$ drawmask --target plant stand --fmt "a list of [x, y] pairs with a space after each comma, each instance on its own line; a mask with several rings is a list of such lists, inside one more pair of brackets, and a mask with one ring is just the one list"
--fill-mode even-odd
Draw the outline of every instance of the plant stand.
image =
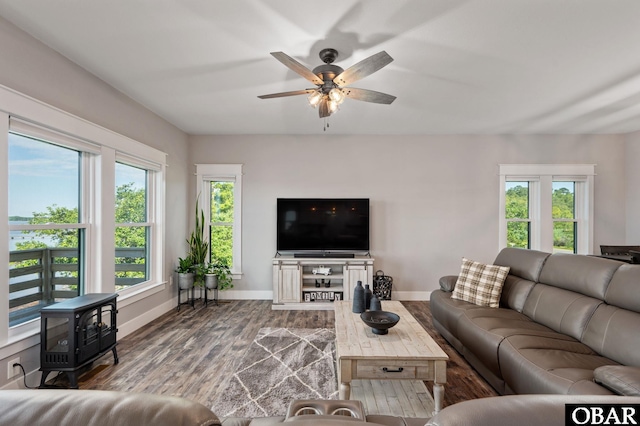
[[[204, 305], [208, 307], [208, 301], [211, 300], [216, 303], [214, 304], [218, 307], [218, 289], [217, 287], [212, 289], [206, 288], [208, 287], [204, 287]], [[214, 298], [212, 299], [208, 299], [208, 294], [209, 290], [212, 290], [214, 293]]]
[[[194, 310], [195, 308], [195, 286], [193, 286], [189, 289], [183, 289], [179, 287], [178, 290], [178, 302], [177, 311], [181, 311], [180, 310], [181, 305], [190, 305]], [[183, 291], [188, 293], [187, 294], [187, 298], [185, 302], [181, 302], [181, 295]], [[189, 299], [189, 290], [191, 292], [191, 296]]]

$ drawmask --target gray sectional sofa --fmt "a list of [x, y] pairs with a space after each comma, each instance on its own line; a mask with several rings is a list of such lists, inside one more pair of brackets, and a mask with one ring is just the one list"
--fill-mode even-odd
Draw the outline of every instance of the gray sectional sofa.
[[507, 248], [499, 253], [493, 264], [511, 267], [502, 291], [499, 308], [489, 308], [450, 298], [458, 276], [446, 276], [440, 279], [440, 289], [431, 293], [430, 303], [435, 327], [500, 394], [613, 394], [640, 396], [640, 266], [592, 256], [568, 254], [553, 254], [530, 250]]

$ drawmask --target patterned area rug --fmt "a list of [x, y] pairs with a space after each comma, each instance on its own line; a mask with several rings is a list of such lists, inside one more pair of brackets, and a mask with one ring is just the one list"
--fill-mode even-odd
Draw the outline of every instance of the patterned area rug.
[[335, 331], [330, 329], [262, 328], [247, 350], [241, 363], [219, 398], [210, 409], [220, 417], [256, 417], [285, 415], [290, 401], [296, 399], [337, 399], [338, 395], [335, 361]]

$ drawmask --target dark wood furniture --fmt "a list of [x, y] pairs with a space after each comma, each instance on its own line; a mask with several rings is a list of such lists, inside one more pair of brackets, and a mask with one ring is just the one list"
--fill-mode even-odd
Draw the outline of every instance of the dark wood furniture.
[[635, 264], [640, 263], [640, 246], [624, 245], [600, 245], [601, 252], [601, 256], [606, 258]]

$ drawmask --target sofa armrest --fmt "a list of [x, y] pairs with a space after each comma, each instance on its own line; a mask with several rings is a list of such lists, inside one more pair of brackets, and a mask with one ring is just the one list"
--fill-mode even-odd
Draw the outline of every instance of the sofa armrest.
[[451, 292], [454, 290], [458, 277], [457, 275], [448, 275], [440, 278], [439, 283], [441, 290], [447, 292]]
[[607, 388], [617, 394], [625, 396], [640, 396], [640, 367], [623, 366], [615, 365], [600, 366], [594, 370], [594, 380], [599, 384]]

